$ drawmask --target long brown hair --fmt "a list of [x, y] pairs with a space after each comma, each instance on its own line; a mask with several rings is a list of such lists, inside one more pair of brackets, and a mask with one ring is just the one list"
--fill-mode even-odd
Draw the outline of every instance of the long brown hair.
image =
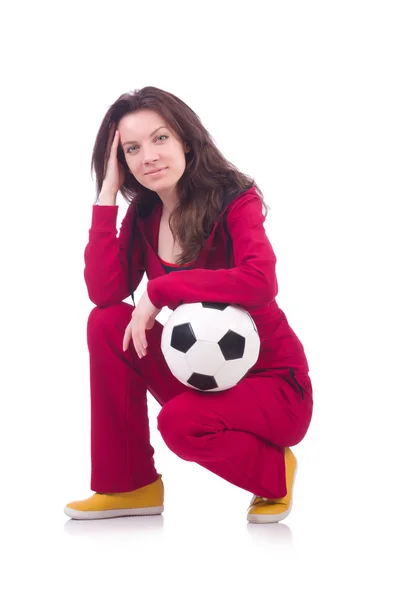
[[[106, 155], [110, 133], [124, 116], [143, 109], [150, 109], [161, 115], [182, 141], [186, 143], [190, 150], [186, 155], [186, 169], [177, 184], [178, 205], [170, 216], [169, 223], [174, 237], [182, 248], [182, 253], [178, 256], [177, 263], [181, 265], [195, 261], [221, 210], [223, 194], [234, 189], [237, 193], [254, 186], [262, 202], [266, 215], [269, 208], [263, 199], [263, 195], [254, 179], [242, 173], [220, 153], [211, 136], [205, 128], [197, 114], [185, 103], [173, 94], [152, 86], [147, 87], [122, 94], [109, 108], [99, 128], [92, 153], [91, 174], [95, 170], [98, 197], [104, 180]], [[126, 173], [124, 184], [120, 189], [120, 193], [128, 203], [147, 203], [158, 199], [157, 193], [141, 185], [131, 173], [128, 166], [122, 149], [119, 144], [117, 156]]]

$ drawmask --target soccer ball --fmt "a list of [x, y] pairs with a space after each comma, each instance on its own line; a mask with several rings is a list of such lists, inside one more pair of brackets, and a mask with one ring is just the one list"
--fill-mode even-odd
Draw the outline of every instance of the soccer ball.
[[201, 391], [215, 392], [229, 389], [239, 382], [259, 358], [260, 341], [256, 325], [248, 312], [237, 305], [209, 302], [183, 303], [175, 309], [164, 325], [161, 340], [161, 349], [170, 370], [177, 379], [188, 387]]

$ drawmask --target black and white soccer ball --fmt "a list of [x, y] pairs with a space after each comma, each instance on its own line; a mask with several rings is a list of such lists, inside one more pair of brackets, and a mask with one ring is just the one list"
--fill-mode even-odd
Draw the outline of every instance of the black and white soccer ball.
[[256, 325], [248, 312], [237, 305], [209, 302], [183, 303], [175, 309], [164, 325], [161, 340], [161, 350], [172, 373], [179, 381], [189, 387], [200, 391], [215, 392], [229, 389], [238, 383], [256, 362], [259, 355], [260, 341]]

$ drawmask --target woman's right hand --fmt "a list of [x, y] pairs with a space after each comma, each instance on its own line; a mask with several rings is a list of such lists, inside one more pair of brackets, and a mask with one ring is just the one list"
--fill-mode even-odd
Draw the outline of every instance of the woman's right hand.
[[122, 186], [125, 180], [125, 170], [123, 166], [119, 161], [117, 157], [117, 150], [119, 142], [119, 132], [114, 124], [111, 129], [108, 141], [105, 159], [104, 174], [104, 178], [101, 190], [101, 195], [114, 196], [115, 200], [119, 190]]

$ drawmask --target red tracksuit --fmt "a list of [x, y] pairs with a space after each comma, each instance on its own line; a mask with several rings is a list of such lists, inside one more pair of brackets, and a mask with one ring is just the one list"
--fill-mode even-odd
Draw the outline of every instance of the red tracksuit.
[[[286, 495], [284, 455], [283, 447], [297, 445], [306, 434], [312, 415], [312, 388], [304, 349], [275, 300], [278, 288], [275, 270], [276, 257], [265, 232], [263, 208], [257, 190], [253, 187], [241, 192], [232, 192], [225, 196], [222, 210], [197, 260], [188, 267], [171, 266], [161, 261], [157, 253], [159, 228], [162, 206], [159, 197], [144, 206], [130, 205], [123, 220], [118, 238], [116, 225], [118, 206], [93, 206], [92, 223], [86, 248], [84, 275], [90, 300], [96, 305], [88, 317], [87, 335], [90, 360], [92, 491], [105, 493], [130, 491], [153, 482], [157, 477], [150, 438], [146, 394], [148, 390], [162, 407], [158, 415], [158, 429], [169, 448], [184, 460], [196, 462], [229, 482], [258, 496], [276, 498]], [[167, 307], [173, 310], [180, 304], [207, 301], [237, 304], [248, 311], [256, 323], [261, 342], [260, 352], [257, 362], [236, 386], [220, 392], [200, 392], [183, 385], [170, 372], [159, 347], [163, 325], [157, 321], [153, 329], [145, 331], [148, 343], [147, 355], [138, 359], [132, 341], [126, 353], [122, 348], [122, 340], [134, 307], [124, 301], [136, 290], [146, 271], [149, 298], [157, 308]]]

